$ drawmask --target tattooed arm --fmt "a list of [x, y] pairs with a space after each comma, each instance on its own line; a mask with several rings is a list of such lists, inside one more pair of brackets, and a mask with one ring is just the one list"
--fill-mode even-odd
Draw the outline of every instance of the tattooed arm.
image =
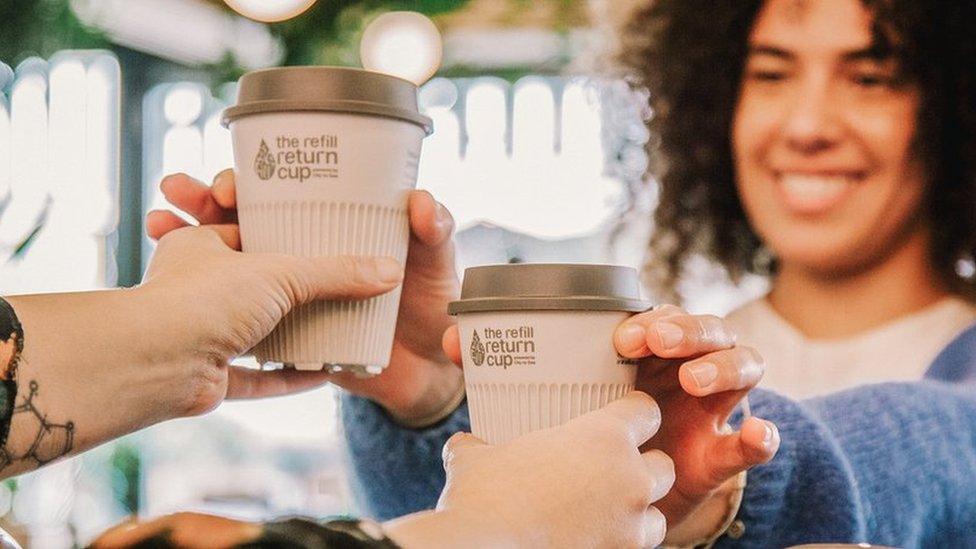
[[177, 358], [173, 352], [154, 353], [146, 332], [148, 315], [139, 308], [149, 306], [142, 300], [143, 291], [134, 290], [10, 297], [0, 301], [0, 327], [9, 338], [2, 343], [3, 420], [0, 424], [0, 477], [31, 470], [59, 458], [171, 416], [177, 404], [175, 363], [155, 369], [146, 368], [154, 362], [160, 363]]
[[303, 258], [265, 254], [243, 254], [232, 249], [238, 239], [236, 227], [215, 229], [187, 228], [174, 231], [161, 240], [143, 283], [136, 288], [62, 294], [0, 297], [0, 478], [29, 471], [61, 457], [82, 451], [111, 439], [167, 419], [204, 413], [216, 407], [225, 398], [256, 398], [305, 390], [329, 381], [329, 373], [289, 371], [261, 372], [230, 366], [228, 361], [255, 346], [292, 307], [316, 299], [365, 298], [391, 290], [400, 280], [401, 268], [393, 259], [341, 258]]

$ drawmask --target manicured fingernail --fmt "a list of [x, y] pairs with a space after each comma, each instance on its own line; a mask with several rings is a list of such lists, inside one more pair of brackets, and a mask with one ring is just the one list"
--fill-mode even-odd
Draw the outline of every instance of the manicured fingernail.
[[774, 435], [774, 430], [771, 423], [767, 421], [763, 421], [764, 428], [763, 445], [768, 446], [772, 443]]
[[672, 349], [680, 345], [684, 337], [683, 331], [678, 325], [666, 322], [657, 323], [656, 327], [658, 335], [666, 351]]
[[646, 333], [643, 327], [637, 324], [631, 323], [621, 327], [618, 333], [618, 341], [623, 351], [636, 351], [641, 349], [645, 346], [646, 340]]
[[395, 260], [389, 259], [381, 259], [376, 262], [376, 271], [378, 279], [382, 282], [387, 283], [394, 283], [399, 282], [402, 278], [402, 267]]
[[718, 370], [717, 366], [711, 363], [704, 362], [695, 364], [689, 366], [690, 373], [699, 388], [704, 389], [713, 383], [718, 378]]

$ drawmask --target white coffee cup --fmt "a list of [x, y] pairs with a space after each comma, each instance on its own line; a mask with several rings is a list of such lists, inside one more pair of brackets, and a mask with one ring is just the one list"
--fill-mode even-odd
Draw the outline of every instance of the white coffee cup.
[[605, 265], [547, 264], [518, 264], [475, 267], [465, 270], [461, 299], [450, 304], [448, 312], [458, 316], [466, 390], [473, 434], [492, 444], [501, 443], [535, 430], [556, 426], [587, 412], [600, 408], [634, 390], [637, 370], [636, 362], [618, 356], [613, 345], [613, 334], [618, 325], [631, 315], [649, 309], [651, 304], [640, 299], [637, 272], [631, 268]]
[[[251, 72], [240, 79], [238, 103], [224, 112], [224, 123], [230, 128], [234, 148], [238, 210], [243, 252], [287, 253], [306, 257], [351, 255], [392, 257], [405, 264], [409, 236], [407, 196], [415, 186], [422, 139], [432, 131], [430, 119], [418, 113], [415, 84], [392, 76], [358, 69], [330, 67], [288, 67]], [[346, 370], [365, 375], [380, 373], [389, 361], [401, 291], [397, 289], [384, 295], [362, 301], [317, 301], [293, 310], [253, 351], [260, 362], [279, 362], [304, 370]]]

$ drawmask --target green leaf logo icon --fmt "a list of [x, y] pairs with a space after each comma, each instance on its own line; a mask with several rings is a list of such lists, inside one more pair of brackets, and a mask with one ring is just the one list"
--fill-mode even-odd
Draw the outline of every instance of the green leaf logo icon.
[[276, 168], [276, 162], [274, 157], [271, 153], [265, 141], [262, 138], [258, 153], [255, 160], [254, 167], [256, 173], [261, 180], [267, 180], [272, 177]]
[[476, 330], [474, 330], [470, 349], [470, 353], [472, 360], [476, 366], [481, 366], [485, 360], [485, 348]]

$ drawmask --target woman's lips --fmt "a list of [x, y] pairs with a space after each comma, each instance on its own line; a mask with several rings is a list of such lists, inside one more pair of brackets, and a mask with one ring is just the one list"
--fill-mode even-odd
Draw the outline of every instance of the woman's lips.
[[776, 185], [777, 191], [782, 201], [791, 212], [800, 215], [814, 215], [826, 213], [844, 200], [851, 192], [862, 177], [858, 174], [853, 172], [845, 173], [829, 173], [817, 174], [781, 172], [776, 175]]

